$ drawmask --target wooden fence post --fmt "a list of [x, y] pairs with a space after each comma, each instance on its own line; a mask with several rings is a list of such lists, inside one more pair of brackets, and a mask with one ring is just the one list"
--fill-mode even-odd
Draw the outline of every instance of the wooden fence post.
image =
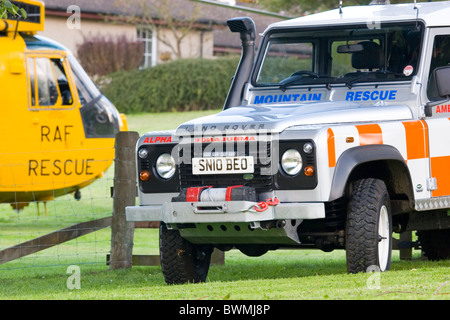
[[[401, 244], [403, 244], [403, 246], [401, 245], [399, 249], [400, 253], [400, 260], [412, 260], [412, 245], [411, 247], [412, 239], [412, 234], [411, 230], [406, 232], [400, 233], [400, 238], [399, 240]], [[405, 244], [407, 245], [405, 247], [404, 243]]]
[[127, 222], [125, 210], [126, 206], [134, 206], [136, 199], [136, 169], [135, 148], [139, 135], [137, 132], [125, 131], [116, 134], [115, 145], [115, 158], [114, 177], [113, 200], [113, 212], [111, 228], [111, 240], [110, 269], [131, 268], [132, 264], [132, 257], [134, 230], [134, 222]]

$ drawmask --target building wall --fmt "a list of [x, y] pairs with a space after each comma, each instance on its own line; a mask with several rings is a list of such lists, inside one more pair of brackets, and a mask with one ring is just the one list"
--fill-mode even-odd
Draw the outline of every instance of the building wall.
[[[213, 58], [214, 49], [213, 51], [214, 44], [212, 31], [207, 31], [193, 30], [182, 40], [181, 45], [181, 57], [184, 58]], [[176, 55], [168, 45], [163, 42], [167, 41], [171, 43], [172, 47], [176, 47], [176, 39], [174, 35], [172, 30], [166, 29], [159, 29], [159, 38], [164, 41], [158, 41], [158, 56], [160, 62], [162, 56], [170, 52], [171, 59], [174, 60], [176, 59]]]
[[46, 16], [45, 23], [45, 27], [44, 31], [39, 33], [39, 34], [50, 38], [66, 46], [75, 56], [77, 51], [77, 46], [83, 42], [83, 38], [86, 37], [90, 38], [95, 36], [110, 37], [117, 37], [125, 34], [130, 39], [136, 39], [136, 30], [135, 26], [122, 24], [114, 24], [101, 21], [82, 19], [80, 21], [79, 29], [77, 28], [70, 29], [67, 25], [67, 18], [61, 17]]
[[[79, 24], [79, 28], [70, 28], [67, 24], [68, 19], [64, 17], [51, 16], [47, 15], [45, 22], [45, 30], [39, 34], [50, 38], [60, 43], [65, 46], [76, 56], [77, 50], [77, 46], [81, 44], [84, 38], [89, 38], [98, 36], [115, 38], [123, 35], [127, 36], [129, 40], [136, 40], [137, 36], [136, 26], [127, 24], [110, 23], [102, 20], [84, 19], [80, 19]], [[194, 30], [182, 40], [182, 58], [195, 58], [199, 57], [208, 58], [213, 58], [213, 48], [214, 44], [212, 31], [204, 31]], [[158, 63], [167, 58], [170, 53], [170, 60], [175, 60], [176, 56], [169, 47], [160, 41], [157, 41], [157, 59]], [[160, 29], [160, 37], [174, 45], [176, 42], [172, 31], [168, 29]]]

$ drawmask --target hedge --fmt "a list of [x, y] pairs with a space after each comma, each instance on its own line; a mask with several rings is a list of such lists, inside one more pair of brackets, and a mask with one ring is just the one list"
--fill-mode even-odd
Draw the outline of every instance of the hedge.
[[103, 92], [115, 105], [119, 111], [127, 114], [145, 112], [162, 112], [218, 109], [223, 106], [231, 83], [231, 79], [234, 75], [239, 61], [239, 57], [229, 57], [213, 59], [183, 59], [174, 61], [143, 70], [127, 71], [118, 72], [112, 75], [109, 84], [102, 88]]

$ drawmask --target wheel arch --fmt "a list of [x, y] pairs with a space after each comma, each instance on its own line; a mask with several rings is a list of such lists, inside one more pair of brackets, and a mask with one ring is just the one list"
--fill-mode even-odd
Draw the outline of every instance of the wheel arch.
[[394, 214], [409, 211], [414, 208], [414, 196], [411, 177], [408, 168], [404, 159], [397, 149], [388, 145], [365, 145], [351, 148], [343, 152], [337, 161], [334, 173], [329, 200], [333, 201], [349, 194], [351, 190], [351, 186], [354, 181], [365, 178], [376, 178], [384, 181], [391, 197], [392, 209]]

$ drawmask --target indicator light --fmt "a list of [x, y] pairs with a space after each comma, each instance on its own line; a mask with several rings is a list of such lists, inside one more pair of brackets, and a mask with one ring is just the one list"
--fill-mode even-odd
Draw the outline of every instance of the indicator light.
[[312, 166], [306, 166], [304, 170], [304, 174], [309, 177], [310, 177], [314, 176], [315, 172], [314, 167]]
[[139, 177], [141, 181], [148, 181], [150, 178], [150, 173], [148, 171], [144, 170], [145, 171], [141, 171], [139, 175]]

